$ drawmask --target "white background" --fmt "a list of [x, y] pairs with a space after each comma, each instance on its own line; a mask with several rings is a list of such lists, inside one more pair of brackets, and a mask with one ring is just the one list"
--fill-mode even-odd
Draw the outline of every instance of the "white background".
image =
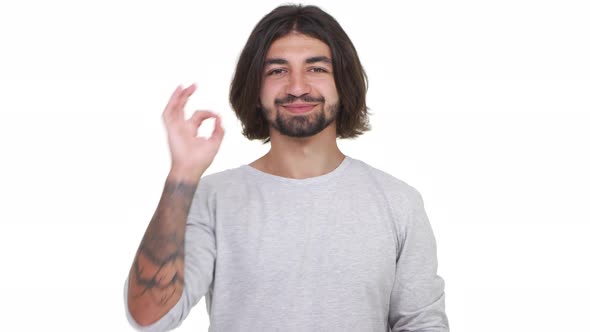
[[[461, 1], [347, 2], [339, 1], [315, 1], [334, 16], [353, 40], [369, 77], [369, 101], [373, 130], [355, 141], [340, 141], [341, 150], [411, 184], [422, 193], [439, 247], [439, 272], [447, 282], [447, 309], [452, 331], [580, 331], [586, 329], [590, 294], [589, 130], [590, 98], [590, 12], [586, 1]], [[196, 109], [210, 109], [222, 114], [227, 135], [209, 173], [249, 163], [265, 153], [268, 147], [245, 139], [228, 102], [228, 89], [239, 53], [256, 22], [281, 2], [269, 1], [3, 1], [0, 5], [0, 223], [0, 314], [2, 331], [130, 331], [123, 310], [123, 284], [137, 247], [159, 199], [170, 160], [160, 113], [176, 85], [196, 82], [200, 88], [189, 102], [187, 114]], [[207, 331], [208, 321], [203, 299], [178, 331]]]

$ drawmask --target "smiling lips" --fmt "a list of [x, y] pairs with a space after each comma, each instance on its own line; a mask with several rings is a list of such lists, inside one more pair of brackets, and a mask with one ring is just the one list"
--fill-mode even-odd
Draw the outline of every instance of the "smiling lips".
[[283, 107], [288, 111], [292, 113], [299, 114], [306, 113], [312, 110], [317, 104], [289, 104], [287, 105], [280, 105]]

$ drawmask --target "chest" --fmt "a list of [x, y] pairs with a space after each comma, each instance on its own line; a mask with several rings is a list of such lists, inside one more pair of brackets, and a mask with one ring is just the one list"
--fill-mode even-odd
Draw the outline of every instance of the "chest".
[[233, 274], [239, 274], [244, 281], [253, 286], [262, 285], [288, 285], [301, 288], [313, 293], [313, 288], [329, 287], [334, 288], [342, 287], [363, 289], [386, 288], [392, 283], [395, 269], [396, 245], [392, 216], [385, 202], [380, 201], [378, 196], [355, 192], [328, 192], [316, 193], [303, 191], [289, 192], [250, 192], [251, 199], [243, 200], [238, 204], [217, 208], [217, 261], [219, 268], [231, 270]]

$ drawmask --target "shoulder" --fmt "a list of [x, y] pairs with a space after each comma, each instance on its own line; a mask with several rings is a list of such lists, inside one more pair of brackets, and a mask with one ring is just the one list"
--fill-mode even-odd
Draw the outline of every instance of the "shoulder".
[[199, 189], [209, 192], [212, 191], [216, 191], [225, 189], [242, 181], [244, 177], [243, 166], [229, 169], [222, 171], [213, 173], [203, 176], [199, 182]]
[[382, 192], [387, 197], [390, 202], [396, 202], [399, 204], [405, 205], [409, 203], [421, 201], [421, 195], [417, 189], [403, 180], [383, 170], [368, 164], [360, 160], [354, 159], [352, 161], [354, 166], [355, 172], [366, 180], [372, 186], [377, 190]]
[[199, 181], [196, 192], [192, 202], [200, 207], [199, 211], [211, 210], [215, 208], [216, 202], [218, 201], [220, 194], [229, 193], [235, 193], [235, 195], [239, 195], [239, 190], [236, 190], [236, 186], [242, 185], [243, 181], [240, 179], [243, 178], [242, 172], [244, 168], [238, 167], [204, 175]]
[[425, 215], [424, 204], [421, 193], [415, 187], [400, 179], [382, 170], [361, 161], [355, 161], [357, 171], [363, 175], [375, 196], [375, 200], [385, 208], [391, 216], [392, 226], [399, 252], [407, 236], [409, 229], [413, 228], [416, 222], [421, 222], [427, 220]]

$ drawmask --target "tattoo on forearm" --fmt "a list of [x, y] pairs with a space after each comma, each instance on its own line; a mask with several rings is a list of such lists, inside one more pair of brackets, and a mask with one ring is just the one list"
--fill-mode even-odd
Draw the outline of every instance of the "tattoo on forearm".
[[158, 304], [165, 305], [173, 296], [181, 291], [184, 285], [184, 243], [186, 220], [196, 188], [196, 184], [168, 181], [165, 185], [161, 200], [142, 240], [132, 268], [131, 276], [140, 290], [132, 296], [139, 297], [149, 294]]

